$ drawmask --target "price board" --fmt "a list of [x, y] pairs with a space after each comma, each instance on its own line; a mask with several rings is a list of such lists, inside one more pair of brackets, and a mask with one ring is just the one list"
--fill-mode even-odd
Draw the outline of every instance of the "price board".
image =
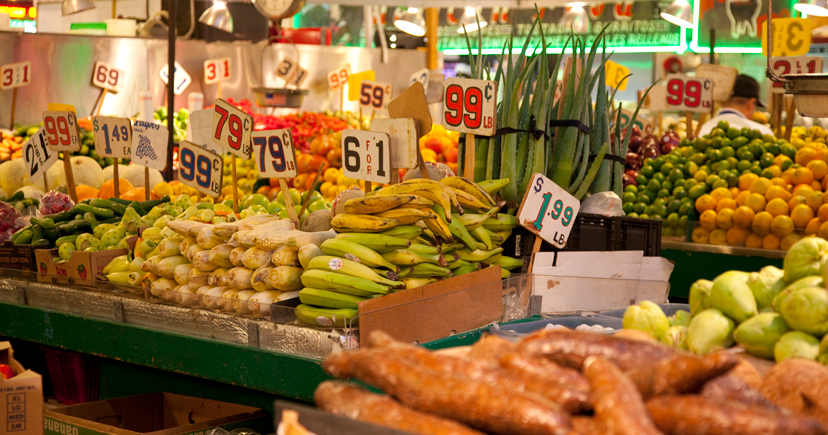
[[28, 85], [31, 81], [31, 62], [26, 61], [17, 63], [7, 64], [0, 67], [0, 89], [6, 90], [20, 87]]
[[738, 70], [733, 67], [711, 64], [701, 64], [696, 69], [696, 78], [710, 78], [713, 82], [713, 97], [714, 101], [725, 102], [730, 99], [735, 82], [738, 75]]
[[223, 164], [221, 156], [213, 153], [197, 145], [187, 141], [181, 141], [179, 148], [179, 179], [185, 184], [208, 196], [217, 197], [221, 191], [221, 185]]
[[[771, 22], [772, 32], [772, 36], [773, 56], [801, 56], [806, 54], [810, 51], [811, 40], [812, 24], [809, 19], [801, 18], [773, 18]], [[761, 27], [761, 34], [762, 54], [767, 57], [767, 43], [766, 24]]]
[[363, 81], [374, 81], [376, 77], [376, 73], [372, 70], [369, 70], [358, 73], [353, 73], [348, 76], [348, 101], [356, 101], [360, 99], [360, 94], [361, 88], [360, 86]]
[[[174, 64], [174, 95], [181, 95], [183, 92], [189, 85], [192, 81], [190, 76], [177, 61]], [[165, 64], [160, 71], [161, 80], [167, 85], [169, 85], [168, 64]]]
[[[823, 69], [823, 58], [815, 56], [798, 56], [794, 57], [774, 57], [772, 60], [772, 69], [777, 76], [781, 76], [787, 74], [805, 74], [822, 73]], [[778, 82], [772, 82], [771, 92], [775, 94], [780, 94], [784, 93], [784, 83]]]
[[129, 157], [132, 143], [131, 132], [131, 123], [129, 119], [125, 118], [120, 118], [100, 116], [93, 116], [93, 132], [96, 152], [100, 156], [115, 158]]
[[391, 182], [390, 138], [386, 133], [347, 129], [342, 131], [343, 173], [346, 177], [385, 184]]
[[204, 62], [204, 84], [212, 84], [232, 78], [231, 77], [230, 57], [211, 59]]
[[331, 89], [338, 89], [348, 83], [348, 78], [351, 73], [351, 69], [349, 64], [345, 64], [335, 69], [328, 72], [327, 76], [328, 84]]
[[534, 173], [517, 214], [518, 220], [524, 228], [539, 236], [544, 240], [559, 248], [563, 248], [571, 231], [580, 208], [580, 202], [574, 197], [542, 174]]
[[251, 158], [252, 151], [251, 142], [251, 136], [253, 129], [253, 120], [252, 116], [234, 106], [223, 99], [216, 99], [215, 104], [212, 126], [212, 138], [214, 143], [219, 146], [235, 155], [247, 160]]
[[445, 80], [444, 86], [443, 111], [443, 125], [449, 130], [486, 136], [493, 136], [496, 130], [497, 86], [496, 81], [455, 78]]
[[672, 110], [698, 112], [702, 113], [711, 111], [713, 103], [713, 79], [705, 78], [692, 77], [679, 74], [670, 74], [666, 76], [666, 90], [665, 102], [666, 110]]
[[386, 108], [392, 96], [392, 85], [387, 83], [371, 81], [363, 81], [359, 86], [359, 105], [371, 110], [376, 110]]
[[23, 145], [22, 152], [25, 165], [30, 182], [34, 182], [42, 177], [48, 170], [58, 159], [58, 152], [49, 150], [46, 145], [46, 134], [44, 126], [41, 126], [33, 136]]
[[125, 70], [116, 68], [104, 62], [99, 61], [95, 63], [92, 78], [92, 84], [97, 87], [116, 93], [122, 90], [125, 86], [126, 82], [125, 78], [126, 72]]
[[[655, 124], [653, 120], [649, 118], [645, 117], [639, 112], [636, 118], [634, 125], [638, 126], [641, 130], [644, 135], [654, 134], [655, 130]], [[621, 109], [621, 120], [620, 125], [622, 129], [626, 128], [629, 124], [630, 119], [632, 119], [634, 112], [626, 109]]]
[[393, 169], [403, 168], [410, 169], [416, 167], [418, 163], [418, 141], [417, 120], [410, 118], [399, 118], [395, 119], [383, 118], [378, 118], [371, 121], [371, 130], [377, 132], [386, 133], [389, 137], [390, 142], [391, 158], [390, 167]]
[[417, 71], [410, 77], [409, 82], [409, 86], [415, 82], [420, 82], [423, 86], [424, 90], [428, 90], [429, 72], [429, 68], [424, 68]]
[[42, 114], [43, 120], [43, 124], [46, 134], [46, 144], [49, 149], [53, 151], [78, 151], [81, 147], [81, 141], [79, 135], [76, 117], [75, 113], [71, 111], [47, 111]]
[[610, 60], [607, 60], [605, 64], [605, 84], [611, 87], [622, 91], [626, 89], [629, 78], [630, 70], [626, 67]]
[[253, 133], [252, 138], [255, 153], [259, 176], [263, 178], [294, 178], [297, 174], [294, 142], [291, 129], [279, 129], [277, 130], [257, 131]]
[[140, 121], [134, 121], [132, 132], [132, 140], [130, 153], [132, 163], [138, 164], [144, 166], [161, 171], [166, 167], [169, 132], [166, 126], [152, 122]]
[[650, 112], [662, 111], [667, 109], [666, 102], [666, 86], [662, 85], [656, 85], [651, 88], [647, 95], [645, 99], [645, 105]]
[[308, 72], [299, 65], [297, 61], [289, 58], [283, 58], [276, 69], [276, 75], [286, 81], [287, 83], [295, 85], [298, 89], [301, 85], [308, 76]]
[[213, 142], [213, 123], [214, 109], [203, 109], [190, 112], [188, 119], [188, 125], [190, 129], [191, 135], [188, 140], [216, 154], [223, 154], [225, 149]]

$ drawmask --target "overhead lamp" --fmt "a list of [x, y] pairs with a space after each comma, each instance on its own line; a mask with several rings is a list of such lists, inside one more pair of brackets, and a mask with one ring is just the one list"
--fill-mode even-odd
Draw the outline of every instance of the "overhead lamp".
[[487, 26], [488, 22], [480, 18], [482, 10], [478, 10], [472, 6], [467, 6], [464, 12], [458, 21], [459, 28], [458, 26], [457, 32], [461, 34], [467, 32], [469, 33], [477, 31], [482, 28]]
[[667, 9], [660, 13], [660, 16], [667, 21], [673, 24], [683, 27], [693, 27], [693, 17], [692, 8], [687, 0], [674, 0], [667, 8]]
[[219, 1], [215, 1], [212, 6], [207, 9], [199, 18], [199, 22], [218, 29], [228, 33], [233, 33], [233, 19], [229, 11], [225, 2]]
[[561, 18], [560, 25], [566, 28], [571, 28], [572, 32], [580, 34], [588, 33], [590, 28], [590, 21], [587, 13], [581, 4], [576, 4], [569, 8], [568, 9]]
[[65, 16], [96, 8], [92, 0], [63, 0], [62, 5], [62, 16]]
[[828, 16], [828, 0], [802, 0], [794, 5], [794, 9], [804, 14], [822, 17]]
[[410, 7], [406, 8], [398, 8], [394, 16], [394, 25], [403, 32], [416, 36], [424, 36], [426, 32], [425, 27], [425, 20], [421, 9], [414, 7]]

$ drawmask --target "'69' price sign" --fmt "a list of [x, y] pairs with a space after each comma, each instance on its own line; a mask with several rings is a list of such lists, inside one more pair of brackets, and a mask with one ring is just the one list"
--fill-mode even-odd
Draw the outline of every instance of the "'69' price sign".
[[377, 132], [347, 129], [342, 131], [343, 173], [346, 177], [380, 183], [390, 183], [391, 177], [390, 141], [388, 134]]
[[549, 179], [538, 173], [534, 173], [517, 214], [519, 222], [527, 229], [558, 248], [564, 248], [580, 208], [580, 202], [574, 197]]
[[251, 136], [253, 129], [253, 118], [248, 114], [240, 110], [223, 99], [216, 99], [212, 126], [213, 136], [213, 142], [235, 155], [247, 160], [251, 158], [252, 151], [251, 142]]
[[46, 144], [49, 149], [55, 151], [80, 151], [81, 145], [75, 113], [70, 111], [47, 111], [42, 114], [43, 120], [43, 124], [46, 134]]
[[453, 131], [490, 136], [494, 135], [496, 128], [496, 108], [497, 82], [485, 80], [451, 78], [444, 81], [443, 118], [443, 123], [446, 128]]
[[253, 133], [252, 139], [255, 150], [259, 176], [265, 178], [294, 178], [297, 174], [295, 159], [295, 150], [291, 130], [289, 129], [279, 129], [277, 130], [257, 131]]
[[126, 72], [125, 70], [116, 68], [104, 62], [100, 61], [96, 62], [93, 70], [92, 81], [93, 85], [103, 89], [117, 93], [125, 87], [125, 76]]
[[46, 136], [45, 127], [41, 126], [37, 131], [24, 145], [22, 149], [25, 166], [28, 171], [29, 181], [34, 182], [41, 178], [58, 159], [58, 152], [50, 151], [46, 145]]
[[187, 141], [181, 141], [179, 149], [179, 177], [183, 183], [206, 195], [215, 197], [219, 195], [221, 190], [221, 181], [223, 164], [221, 157], [197, 145]]
[[697, 112], [709, 112], [713, 104], [713, 80], [709, 78], [703, 78], [691, 77], [679, 74], [669, 74], [666, 78], [666, 106], [667, 110], [673, 110]]

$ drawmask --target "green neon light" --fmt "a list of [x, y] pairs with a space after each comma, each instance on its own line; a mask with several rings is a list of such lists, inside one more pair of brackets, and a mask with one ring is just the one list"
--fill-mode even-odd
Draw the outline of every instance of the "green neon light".
[[[699, 5], [700, 1], [696, 0], [693, 5], [694, 17], [694, 22], [692, 40], [689, 46], [691, 51], [698, 53], [710, 53], [710, 47], [700, 47], [698, 44], [699, 36], [700, 14]], [[714, 50], [715, 53], [730, 53], [761, 54], [762, 50], [761, 47], [749, 46], [727, 46], [723, 47], [717, 46]], [[792, 8], [796, 0], [791, 2], [789, 7]], [[770, 2], [774, 0], [766, 0]]]

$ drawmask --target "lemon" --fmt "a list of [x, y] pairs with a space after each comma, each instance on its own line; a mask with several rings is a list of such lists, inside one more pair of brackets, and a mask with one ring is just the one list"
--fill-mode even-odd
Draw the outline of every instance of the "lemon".
[[738, 206], [735, 200], [728, 198], [724, 198], [717, 202], [716, 207], [716, 212], [719, 213], [724, 209], [728, 209], [735, 210]]
[[752, 224], [754, 220], [755, 216], [755, 212], [750, 208], [746, 206], [740, 206], [736, 208], [732, 217], [734, 223], [738, 226], [742, 228], [749, 228]]
[[788, 202], [788, 206], [789, 210], [793, 210], [796, 206], [800, 205], [804, 205], [806, 204], [806, 200], [804, 196], [800, 195], [794, 195]]
[[695, 205], [696, 209], [699, 213], [703, 213], [709, 210], [715, 210], [716, 205], [717, 201], [709, 194], [706, 194], [699, 197], [696, 201]]
[[740, 176], [738, 180], [738, 186], [741, 190], [745, 191], [749, 189], [752, 185], [759, 177], [758, 175], [750, 172]]
[[806, 203], [810, 208], [816, 212], [821, 206], [824, 202], [824, 198], [825, 194], [820, 191], [816, 191], [806, 196]]
[[808, 223], [806, 227], [805, 228], [805, 234], [808, 235], [816, 235], [822, 222], [817, 218], [813, 218]]
[[717, 212], [714, 210], [707, 210], [701, 214], [699, 219], [701, 227], [708, 231], [712, 231], [717, 228]]
[[793, 232], [795, 227], [794, 222], [790, 216], [784, 215], [780, 215], [774, 217], [771, 223], [771, 232], [775, 235], [781, 238]]
[[781, 199], [777, 198], [772, 200], [767, 203], [765, 210], [773, 216], [787, 215], [790, 208], [789, 207], [787, 202]]
[[729, 209], [723, 209], [721, 212], [717, 213], [716, 221], [719, 228], [724, 230], [728, 230], [734, 226], [733, 215], [735, 210]]
[[751, 193], [748, 197], [745, 202], [745, 206], [746, 206], [754, 210], [754, 212], [760, 212], [764, 210], [766, 205], [766, 200], [763, 194], [757, 193]]
[[791, 194], [787, 191], [785, 187], [777, 185], [772, 185], [766, 190], [765, 194], [765, 198], [769, 201], [778, 198], [780, 198], [787, 201]]
[[785, 251], [789, 250], [791, 246], [803, 238], [800, 234], [793, 233], [786, 236], [781, 239], [779, 249]]
[[735, 200], [738, 206], [742, 206], [745, 205], [747, 199], [750, 195], [752, 193], [746, 190], [745, 191], [741, 191], [735, 198]]
[[725, 198], [732, 199], [733, 197], [732, 192], [728, 188], [720, 187], [713, 190], [710, 194], [717, 203]]
[[717, 229], [710, 232], [709, 243], [713, 245], [727, 245], [727, 232], [723, 229]]
[[793, 208], [790, 216], [794, 223], [796, 228], [802, 229], [806, 227], [810, 221], [814, 218], [814, 211], [808, 205], [804, 204], [800, 204]]
[[749, 189], [752, 193], [756, 193], [764, 195], [766, 190], [771, 184], [769, 179], [763, 178], [758, 178], [750, 187]]
[[754, 217], [751, 227], [754, 232], [760, 236], [764, 236], [770, 233], [770, 227], [774, 216], [770, 213], [766, 211], [758, 212]]
[[728, 245], [733, 246], [740, 246], [744, 244], [747, 238], [750, 233], [747, 229], [736, 226], [734, 226], [727, 231], [726, 236]]

